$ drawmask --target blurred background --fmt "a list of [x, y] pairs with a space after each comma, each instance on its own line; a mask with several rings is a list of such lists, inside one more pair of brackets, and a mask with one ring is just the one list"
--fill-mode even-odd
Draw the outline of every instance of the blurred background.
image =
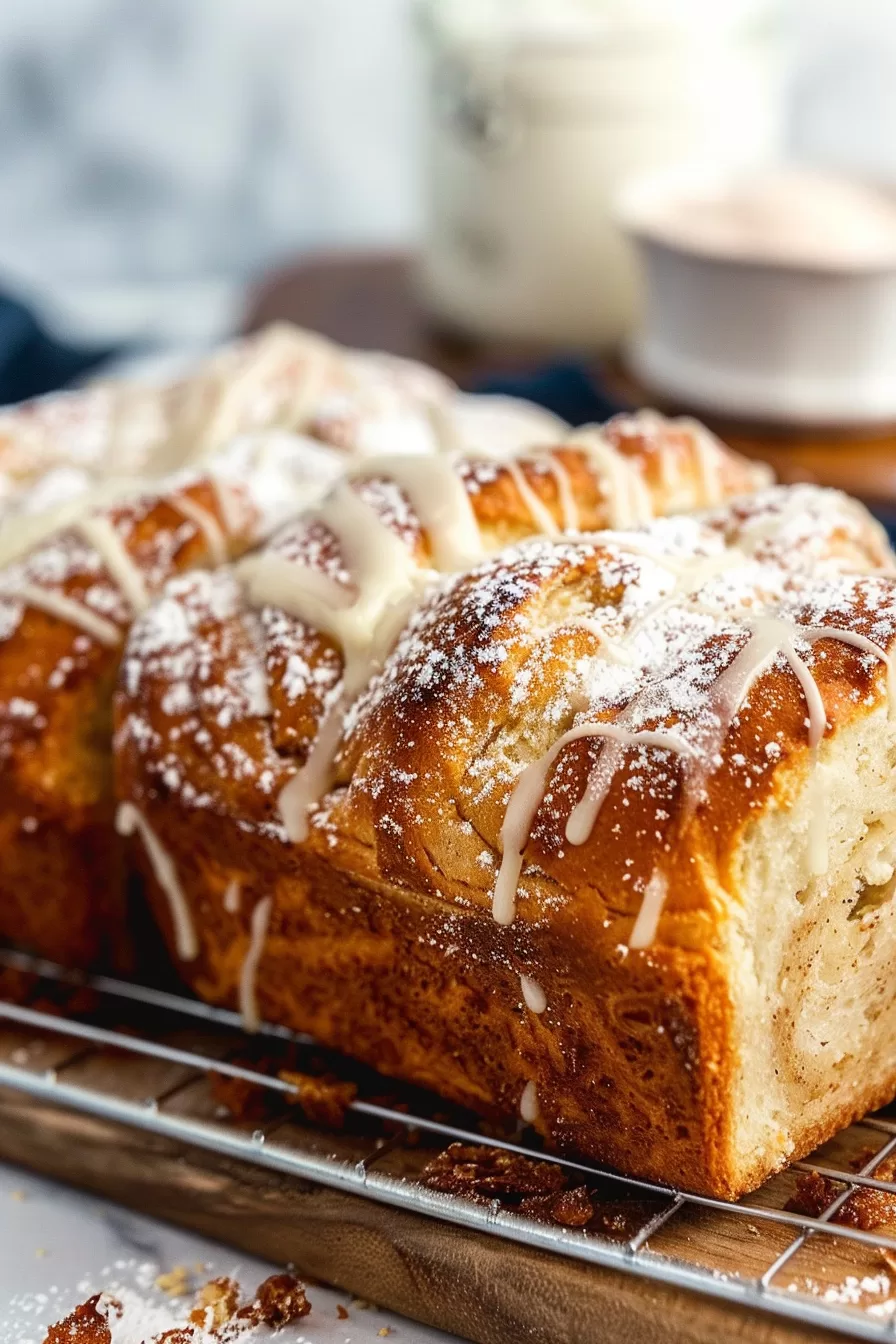
[[[265, 284], [264, 316], [290, 311], [291, 299], [270, 301], [271, 285], [302, 293], [302, 257], [414, 254], [408, 299], [432, 327], [475, 337], [585, 351], [626, 349], [644, 316], [644, 284], [682, 285], [681, 274], [663, 281], [620, 235], [615, 206], [620, 187], [636, 173], [685, 161], [708, 161], [727, 170], [784, 158], [896, 188], [896, 4], [888, 0], [382, 0], [6, 0], [0, 9], [0, 290], [23, 305], [56, 341], [116, 357], [168, 352], [175, 360], [241, 328]], [[723, 384], [728, 374], [652, 362], [649, 332], [632, 366], [675, 393]], [[819, 367], [844, 355], [828, 349], [809, 383], [790, 377], [781, 419], [800, 401], [808, 420], [843, 420], [851, 400], [815, 406]], [[856, 399], [858, 419], [896, 418], [896, 393], [879, 394], [880, 370], [864, 370], [869, 384]], [[757, 389], [735, 378], [713, 408], [739, 414]], [[892, 289], [885, 319], [887, 356], [896, 359], [896, 295]], [[18, 309], [0, 329], [0, 358], [25, 321]], [[358, 343], [378, 339], [377, 312], [361, 314]], [[354, 308], [377, 309], [382, 289], [360, 286]], [[48, 386], [79, 370], [64, 362], [46, 373]], [[803, 222], [808, 237], [827, 208], [821, 199]], [[852, 308], [855, 327], [877, 326], [880, 316]], [[17, 380], [0, 378], [0, 400], [14, 397]], [[896, 215], [888, 277], [896, 287]], [[731, 312], [712, 319], [731, 329]]]
[[[238, 322], [247, 285], [269, 269], [309, 249], [412, 246], [420, 239], [424, 216], [422, 149], [426, 120], [420, 35], [409, 0], [86, 0], [4, 0], [0, 13], [0, 282], [38, 307], [56, 329], [114, 341], [144, 334], [180, 344], [208, 340]], [[787, 0], [779, 6], [787, 56], [784, 140], [791, 154], [896, 181], [896, 8], [891, 0]], [[736, 0], [714, 0], [707, 10], [744, 9]], [[595, 13], [621, 8], [592, 0]], [[664, 0], [655, 11], [675, 10], [675, 0]]]

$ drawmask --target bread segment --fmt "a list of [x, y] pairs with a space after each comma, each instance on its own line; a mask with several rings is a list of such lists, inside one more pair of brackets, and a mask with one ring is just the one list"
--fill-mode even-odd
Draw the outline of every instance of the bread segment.
[[[342, 715], [326, 785], [311, 803], [306, 838], [291, 839], [280, 804], [343, 690], [339, 623], [324, 635], [299, 616], [249, 598], [238, 573], [179, 579], [132, 629], [116, 706], [118, 795], [141, 812], [171, 859], [194, 924], [197, 952], [179, 968], [203, 998], [252, 1010], [488, 1115], [523, 1116], [553, 1145], [644, 1176], [734, 1198], [896, 1089], [888, 994], [896, 829], [891, 652], [896, 641], [896, 580], [883, 533], [856, 503], [813, 487], [769, 490], [691, 518], [660, 520], [638, 530], [519, 541], [525, 499], [507, 472], [460, 466], [487, 549], [515, 544], [459, 575], [432, 573], [397, 642]], [[336, 536], [314, 515], [278, 537], [271, 553], [358, 591]], [[399, 488], [377, 475], [355, 486], [425, 569], [434, 570], [435, 544]], [[151, 900], [171, 943], [173, 912], [143, 856]], [[495, 901], [499, 872], [512, 858], [512, 840], [521, 858], [509, 905]], [[264, 678], [265, 707], [225, 693]], [[525, 468], [547, 507], [554, 503], [550, 473]], [[538, 778], [512, 826], [507, 821], [524, 779]], [[261, 940], [252, 916], [266, 902]], [[600, 491], [589, 523], [599, 526]]]

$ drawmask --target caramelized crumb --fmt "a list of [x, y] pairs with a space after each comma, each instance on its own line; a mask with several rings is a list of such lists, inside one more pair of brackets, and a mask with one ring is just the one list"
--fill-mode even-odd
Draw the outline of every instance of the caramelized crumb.
[[190, 1313], [189, 1318], [190, 1323], [204, 1330], [214, 1330], [228, 1322], [235, 1316], [239, 1306], [239, 1286], [231, 1278], [223, 1277], [208, 1281], [199, 1291], [196, 1306]]
[[237, 1061], [258, 1072], [270, 1072], [292, 1089], [286, 1094], [246, 1080], [212, 1072], [210, 1076], [213, 1097], [218, 1104], [224, 1106], [231, 1116], [240, 1121], [258, 1124], [282, 1114], [284, 1104], [299, 1105], [309, 1120], [329, 1128], [343, 1128], [346, 1111], [357, 1095], [357, 1085], [336, 1078], [329, 1074], [317, 1075], [293, 1069], [281, 1069], [274, 1060]]
[[237, 1078], [211, 1071], [209, 1076], [212, 1095], [217, 1104], [223, 1106], [235, 1120], [256, 1123], [270, 1119], [276, 1114], [279, 1096], [263, 1086], [241, 1078]]
[[277, 1329], [300, 1320], [310, 1312], [311, 1308], [302, 1284], [295, 1276], [287, 1273], [281, 1273], [270, 1276], [258, 1287], [254, 1301], [248, 1310], [255, 1311], [258, 1322]]
[[331, 1075], [317, 1077], [306, 1073], [282, 1069], [278, 1074], [279, 1079], [288, 1084], [292, 1089], [287, 1098], [290, 1103], [299, 1105], [309, 1120], [329, 1128], [340, 1128], [344, 1125], [346, 1112], [358, 1093], [355, 1083], [341, 1081]]
[[[241, 1307], [239, 1286], [229, 1278], [212, 1279], [199, 1290], [196, 1303], [185, 1325], [173, 1327], [144, 1344], [197, 1344], [200, 1339], [217, 1341], [221, 1344], [234, 1344], [241, 1336], [259, 1326], [265, 1326], [275, 1332], [305, 1317], [312, 1310], [301, 1283], [293, 1274], [277, 1273], [260, 1284], [251, 1303]], [[110, 1311], [122, 1317], [122, 1305], [106, 1294], [98, 1294], [79, 1306], [62, 1321], [50, 1327], [43, 1344], [112, 1344], [112, 1334], [107, 1318]], [[164, 1278], [187, 1273], [180, 1268]]]
[[345, 1307], [341, 1304], [337, 1304], [336, 1314], [338, 1320], [345, 1320], [349, 1319], [349, 1313]]
[[115, 1299], [105, 1294], [97, 1294], [79, 1306], [63, 1320], [49, 1327], [44, 1344], [111, 1344], [112, 1336], [108, 1318], [109, 1311], [120, 1317], [122, 1311], [121, 1304]]
[[[896, 1194], [867, 1188], [858, 1188], [832, 1217], [834, 1223], [867, 1231], [896, 1228]], [[809, 1172], [798, 1175], [794, 1195], [785, 1207], [789, 1211], [800, 1213], [815, 1218], [819, 1217], [837, 1197], [840, 1192], [837, 1182], [816, 1172]], [[889, 1179], [882, 1165], [879, 1179]]]
[[556, 1194], [565, 1188], [567, 1179], [559, 1166], [488, 1146], [453, 1143], [422, 1170], [420, 1181], [429, 1188], [450, 1194], [516, 1200], [528, 1197], [544, 1197]]
[[521, 1213], [540, 1221], [550, 1222], [570, 1228], [583, 1228], [593, 1219], [595, 1211], [587, 1187], [581, 1186], [567, 1191], [562, 1191], [557, 1194], [524, 1198], [519, 1207]]

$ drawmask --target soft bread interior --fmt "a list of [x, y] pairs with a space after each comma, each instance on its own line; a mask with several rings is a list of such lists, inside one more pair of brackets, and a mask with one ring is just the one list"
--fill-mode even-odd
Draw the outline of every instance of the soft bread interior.
[[[807, 1151], [833, 1126], [847, 1123], [870, 1105], [881, 1105], [896, 1086], [896, 999], [893, 982], [896, 961], [896, 795], [892, 786], [896, 767], [896, 725], [881, 704], [822, 743], [814, 770], [805, 769], [747, 831], [739, 852], [737, 887], [744, 898], [727, 923], [738, 1067], [733, 1102], [732, 1165], [741, 1172], [778, 1165]], [[814, 826], [827, 837], [828, 865], [822, 876], [813, 876], [811, 854]]]

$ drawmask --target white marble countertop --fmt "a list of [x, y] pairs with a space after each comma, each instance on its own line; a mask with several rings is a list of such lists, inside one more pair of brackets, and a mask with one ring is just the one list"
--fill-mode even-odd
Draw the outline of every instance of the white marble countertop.
[[[4, 1344], [42, 1344], [46, 1327], [96, 1291], [119, 1288], [163, 1306], [170, 1301], [153, 1286], [158, 1275], [181, 1265], [191, 1269], [196, 1286], [215, 1276], [230, 1275], [238, 1279], [247, 1295], [276, 1268], [240, 1254], [213, 1242], [0, 1163], [0, 1337]], [[395, 1344], [450, 1344], [452, 1337], [378, 1309], [353, 1303], [351, 1296], [314, 1285], [307, 1290], [313, 1309], [300, 1326], [275, 1336], [283, 1344], [371, 1344], [387, 1338]], [[348, 1319], [338, 1319], [337, 1306], [341, 1304], [348, 1312]]]

